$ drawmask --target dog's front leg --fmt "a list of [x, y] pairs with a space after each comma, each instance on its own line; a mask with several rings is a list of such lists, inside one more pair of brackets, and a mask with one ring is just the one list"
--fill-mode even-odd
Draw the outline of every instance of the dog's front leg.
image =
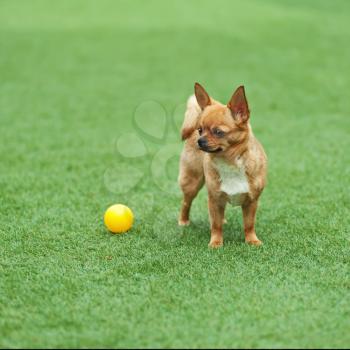
[[262, 243], [258, 238], [255, 231], [255, 220], [257, 208], [257, 201], [252, 201], [247, 203], [246, 203], [242, 206], [243, 218], [245, 237], [245, 242], [249, 244], [256, 245], [261, 245]]
[[222, 199], [212, 196], [209, 192], [208, 201], [209, 211], [211, 227], [211, 237], [209, 247], [214, 248], [220, 248], [223, 244], [223, 224], [225, 211], [226, 201]]

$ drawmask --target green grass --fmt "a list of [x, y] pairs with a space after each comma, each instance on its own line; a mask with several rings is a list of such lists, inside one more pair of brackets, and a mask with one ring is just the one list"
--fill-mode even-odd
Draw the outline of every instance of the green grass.
[[[348, 347], [350, 343], [349, 227], [350, 143], [350, 48], [349, 1], [179, 1], [171, 3], [133, 1], [2, 1], [0, 5], [0, 197], [0, 347]], [[258, 249], [244, 245], [239, 209], [228, 208], [224, 248], [216, 251], [208, 250], [209, 230], [205, 190], [195, 201], [192, 214], [193, 226], [181, 231], [176, 224], [180, 201], [179, 189], [175, 192], [178, 167], [176, 157], [171, 157], [163, 173], [154, 174], [151, 163], [157, 168], [157, 153], [173, 142], [172, 156], [182, 149], [171, 126], [161, 142], [144, 135], [145, 130], [160, 138], [174, 115], [178, 125], [184, 103], [196, 81], [201, 82], [215, 98], [226, 102], [238, 84], [246, 85], [254, 131], [265, 147], [269, 158], [269, 183], [262, 197], [256, 229], [265, 246]], [[136, 221], [131, 233], [113, 236], [106, 232], [102, 220], [105, 209], [117, 201], [129, 205], [135, 213]], [[146, 144], [149, 153], [139, 159], [127, 159], [119, 153], [135, 147], [135, 142], [116, 142], [120, 135], [135, 131], [134, 115], [139, 118], [140, 129], [137, 133]], [[155, 101], [150, 113], [136, 113], [135, 108], [150, 100]], [[145, 175], [132, 187], [137, 171]]]

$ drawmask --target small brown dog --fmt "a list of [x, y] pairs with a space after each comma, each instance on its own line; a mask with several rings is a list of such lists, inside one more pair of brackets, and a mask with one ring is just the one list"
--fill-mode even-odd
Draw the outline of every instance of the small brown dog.
[[266, 182], [267, 158], [262, 146], [253, 135], [249, 121], [249, 109], [243, 86], [238, 87], [228, 104], [224, 105], [211, 98], [200, 84], [195, 83], [195, 95], [189, 98], [182, 128], [182, 139], [186, 140], [180, 162], [179, 182], [184, 195], [179, 220], [179, 225], [188, 225], [190, 209], [193, 200], [205, 182], [208, 190], [208, 202], [211, 227], [211, 237], [209, 246], [215, 248], [223, 245], [223, 233], [224, 213], [227, 202], [242, 207], [245, 236], [246, 243], [257, 245], [262, 244], [255, 232], [255, 219], [259, 197], [263, 190]]

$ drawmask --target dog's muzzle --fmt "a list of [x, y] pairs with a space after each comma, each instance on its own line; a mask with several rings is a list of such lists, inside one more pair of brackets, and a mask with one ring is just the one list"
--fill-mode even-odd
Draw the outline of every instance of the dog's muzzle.
[[220, 152], [222, 149], [220, 147], [216, 149], [211, 149], [208, 145], [207, 139], [203, 138], [199, 138], [197, 142], [200, 149], [205, 152], [212, 153]]

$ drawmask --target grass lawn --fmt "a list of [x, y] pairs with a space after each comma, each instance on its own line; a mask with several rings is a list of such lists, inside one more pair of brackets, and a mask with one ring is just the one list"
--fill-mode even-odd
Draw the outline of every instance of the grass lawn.
[[[0, 289], [0, 347], [350, 347], [350, 239], [350, 137], [350, 29], [348, 1], [178, 1], [170, 3], [163, 1], [21, 1], [1, 0], [0, 5]], [[194, 202], [191, 227], [184, 229], [176, 227], [181, 195], [176, 183], [181, 145], [177, 129], [183, 113], [183, 104], [191, 93], [195, 81], [201, 82], [214, 97], [225, 103], [238, 85], [244, 84], [250, 105], [252, 127], [269, 156], [269, 184], [261, 198], [256, 231], [265, 244], [260, 249], [244, 245], [240, 210], [228, 207], [224, 249], [208, 250], [209, 226], [205, 190]], [[110, 235], [102, 222], [104, 210], [113, 203], [124, 203], [134, 210], [136, 220], [132, 231], [124, 235]]]

